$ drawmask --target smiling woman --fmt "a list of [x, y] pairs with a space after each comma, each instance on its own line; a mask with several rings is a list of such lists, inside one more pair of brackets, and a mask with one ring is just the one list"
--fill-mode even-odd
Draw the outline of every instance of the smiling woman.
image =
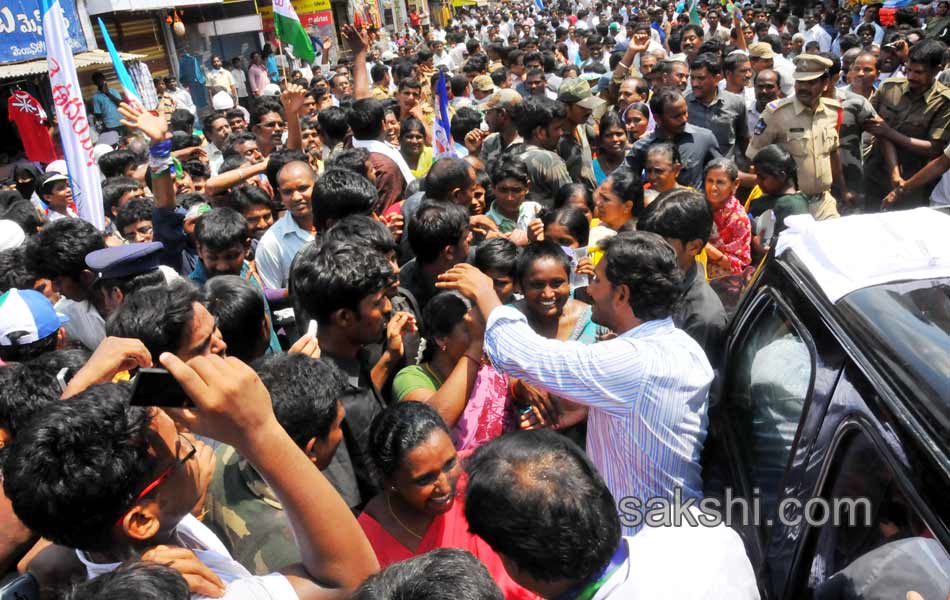
[[422, 402], [399, 402], [378, 415], [373, 422], [370, 433], [370, 453], [384, 491], [369, 502], [359, 521], [375, 552], [381, 568], [432, 550], [445, 547], [466, 549], [480, 559], [508, 599], [538, 598], [511, 580], [500, 559], [483, 540], [469, 532], [461, 496], [457, 497], [459, 480], [463, 476], [459, 458], [445, 424], [434, 410]]

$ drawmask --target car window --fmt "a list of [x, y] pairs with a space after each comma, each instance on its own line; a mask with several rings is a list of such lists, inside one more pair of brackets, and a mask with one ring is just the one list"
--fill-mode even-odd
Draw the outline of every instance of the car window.
[[762, 514], [766, 524], [773, 522], [783, 478], [805, 402], [811, 390], [813, 378], [812, 351], [778, 303], [772, 300], [750, 326], [737, 348], [737, 359], [732, 370], [727, 396], [732, 407], [737, 438], [751, 487], [758, 488]]
[[[840, 589], [860, 589], [868, 597], [904, 598], [907, 591], [913, 590], [925, 595], [929, 582], [935, 576], [938, 586], [944, 586], [950, 574], [950, 557], [934, 536], [909, 500], [890, 467], [866, 433], [856, 429], [839, 444], [829, 462], [833, 466], [825, 482], [822, 497], [827, 500], [834, 518], [820, 529], [808, 579], [809, 590], [815, 598], [835, 598]], [[898, 589], [901, 581], [913, 583], [917, 588]], [[935, 598], [945, 598], [945, 587], [943, 593]]]

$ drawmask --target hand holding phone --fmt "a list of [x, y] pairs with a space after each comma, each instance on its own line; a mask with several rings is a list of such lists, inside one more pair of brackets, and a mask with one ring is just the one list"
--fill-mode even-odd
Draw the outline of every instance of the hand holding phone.
[[132, 391], [130, 404], [134, 406], [154, 406], [175, 408], [194, 407], [193, 403], [177, 380], [165, 368], [140, 368], [132, 383]]

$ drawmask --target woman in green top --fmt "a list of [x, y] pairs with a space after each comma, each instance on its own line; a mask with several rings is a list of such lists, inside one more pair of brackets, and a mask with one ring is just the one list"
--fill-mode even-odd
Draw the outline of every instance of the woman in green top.
[[[808, 198], [797, 190], [797, 168], [793, 157], [779, 146], [774, 144], [765, 147], [757, 153], [753, 161], [758, 185], [763, 192], [763, 196], [751, 202], [748, 213], [753, 220], [753, 229], [752, 250], [754, 259], [765, 255], [777, 235], [786, 228], [785, 218], [791, 215], [808, 213]], [[757, 230], [755, 226], [763, 221], [758, 217], [768, 211], [772, 211], [774, 218], [774, 225], [770, 236], [768, 231]]]
[[474, 386], [478, 371], [481, 366], [484, 322], [476, 309], [472, 309], [466, 300], [454, 292], [442, 292], [430, 300], [423, 312], [424, 334], [425, 340], [422, 360], [419, 365], [408, 366], [399, 371], [393, 382], [393, 396], [397, 402], [408, 401], [418, 401], [429, 405], [437, 411], [450, 428], [455, 426], [461, 417]]

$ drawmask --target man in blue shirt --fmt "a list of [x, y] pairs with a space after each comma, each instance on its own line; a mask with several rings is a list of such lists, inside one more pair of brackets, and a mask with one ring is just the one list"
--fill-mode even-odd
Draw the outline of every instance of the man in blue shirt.
[[108, 87], [103, 73], [97, 72], [93, 74], [92, 79], [97, 88], [97, 92], [93, 95], [93, 112], [97, 119], [99, 134], [110, 131], [122, 132], [121, 117], [117, 108], [122, 101], [120, 95]]

